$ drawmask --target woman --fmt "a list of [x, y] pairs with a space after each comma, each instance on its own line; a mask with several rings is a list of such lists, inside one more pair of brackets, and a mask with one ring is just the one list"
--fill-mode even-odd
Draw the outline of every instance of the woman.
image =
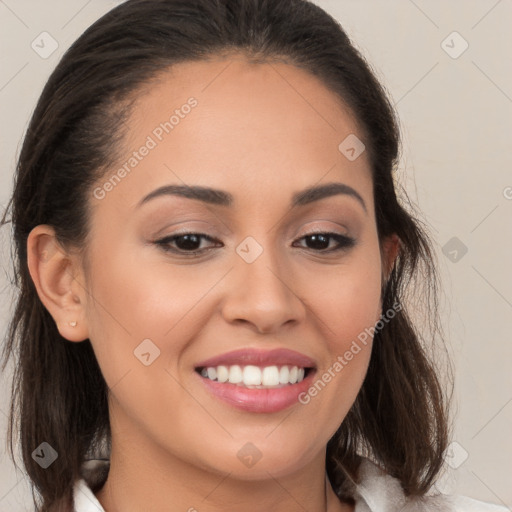
[[[70, 48], [48, 81], [30, 123], [19, 159], [12, 208], [20, 292], [3, 363], [19, 349], [10, 435], [18, 413], [24, 466], [40, 498], [36, 505], [40, 511], [252, 511], [503, 510], [468, 498], [433, 495], [432, 487], [442, 467], [448, 436], [447, 402], [405, 300], [407, 287], [420, 275], [428, 299], [435, 292], [436, 276], [428, 236], [397, 201], [392, 172], [398, 156], [399, 136], [396, 118], [384, 91], [339, 25], [320, 8], [304, 0], [129, 0], [97, 21]], [[435, 330], [435, 300], [430, 313]]]

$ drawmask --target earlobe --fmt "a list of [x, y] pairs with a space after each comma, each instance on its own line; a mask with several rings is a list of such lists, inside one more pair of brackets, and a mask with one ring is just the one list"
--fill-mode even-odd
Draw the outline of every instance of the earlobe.
[[54, 320], [61, 335], [70, 341], [80, 342], [88, 338], [88, 331], [85, 316], [86, 295], [83, 286], [77, 281], [76, 275], [79, 273], [77, 267], [79, 263], [76, 257], [68, 253], [59, 243], [56, 238], [54, 229], [47, 225], [38, 225], [30, 233], [27, 240], [27, 261], [29, 272], [38, 294], [39, 298]]

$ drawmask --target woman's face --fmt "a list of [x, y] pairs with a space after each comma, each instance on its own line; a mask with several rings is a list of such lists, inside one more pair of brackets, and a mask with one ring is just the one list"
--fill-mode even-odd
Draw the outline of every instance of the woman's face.
[[[357, 337], [380, 318], [381, 276], [384, 268], [377, 236], [369, 161], [354, 137], [363, 138], [351, 117], [338, 101], [316, 78], [288, 64], [250, 64], [240, 58], [181, 64], [144, 89], [126, 126], [125, 152], [91, 192], [91, 227], [84, 300], [84, 324], [110, 391], [110, 411], [114, 445], [126, 456], [140, 460], [179, 461], [209, 470], [246, 479], [288, 474], [324, 456], [325, 445], [342, 422], [362, 385], [371, 352], [371, 338], [363, 345]], [[170, 187], [200, 187], [217, 191], [202, 195], [176, 195]], [[304, 193], [311, 187], [339, 184], [337, 193]], [[260, 378], [269, 385], [256, 389], [246, 386]], [[209, 377], [200, 374], [204, 366], [210, 367]], [[302, 383], [287, 383], [301, 377], [305, 367]], [[184, 237], [184, 231], [203, 235]], [[307, 236], [315, 232], [334, 236]]]

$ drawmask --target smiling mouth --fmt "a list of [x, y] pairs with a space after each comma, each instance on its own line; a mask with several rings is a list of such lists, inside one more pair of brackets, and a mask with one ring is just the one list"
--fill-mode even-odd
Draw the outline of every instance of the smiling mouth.
[[266, 366], [244, 365], [220, 365], [216, 366], [199, 367], [195, 370], [204, 378], [215, 382], [231, 384], [250, 389], [272, 389], [290, 386], [301, 382], [315, 369], [311, 367], [305, 367], [290, 365], [272, 365]]

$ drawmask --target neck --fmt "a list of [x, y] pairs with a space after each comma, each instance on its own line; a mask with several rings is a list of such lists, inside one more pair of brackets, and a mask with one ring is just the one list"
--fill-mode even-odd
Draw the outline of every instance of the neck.
[[259, 512], [266, 509], [275, 512], [301, 512], [305, 510], [317, 512], [349, 512], [354, 510], [353, 505], [340, 503], [325, 475], [325, 452], [321, 454], [305, 466], [290, 474], [277, 477], [267, 470], [261, 478], [248, 480], [233, 477], [231, 473], [223, 474], [198, 467], [138, 439], [134, 442], [115, 443], [113, 438], [109, 474], [104, 486], [96, 495], [106, 512], [131, 512], [146, 510], [161, 512], [216, 512], [236, 510], [247, 512]]

